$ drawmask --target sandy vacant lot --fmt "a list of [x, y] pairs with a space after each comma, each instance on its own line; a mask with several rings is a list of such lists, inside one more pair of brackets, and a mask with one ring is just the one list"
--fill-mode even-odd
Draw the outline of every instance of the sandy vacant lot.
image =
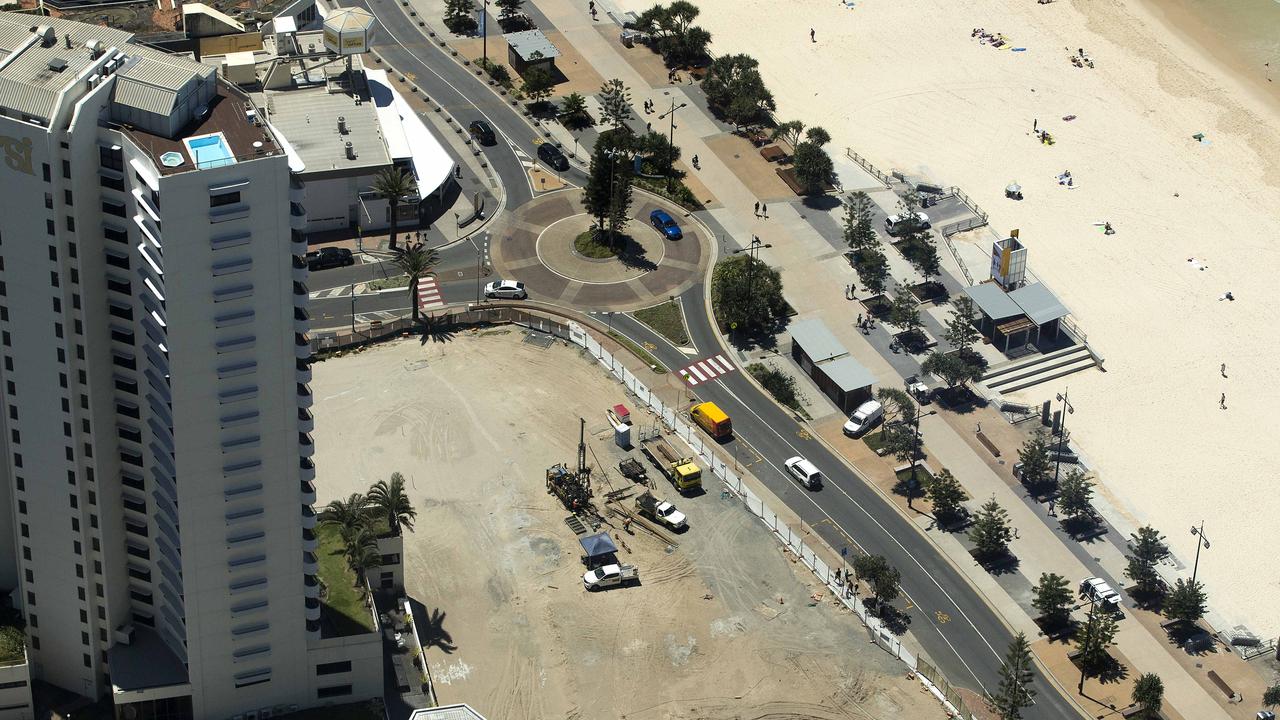
[[[399, 341], [314, 366], [320, 502], [344, 496], [398, 470], [408, 478], [419, 514], [415, 533], [406, 539], [407, 591], [440, 618], [438, 632], [420, 626], [440, 702], [467, 702], [493, 720], [512, 718], [943, 718], [938, 704], [903, 675], [903, 666], [870, 644], [857, 619], [822, 598], [806, 569], [793, 563], [742, 506], [715, 493], [678, 501], [693, 526], [671, 550], [650, 535], [613, 532], [625, 547], [621, 558], [641, 568], [642, 586], [586, 594], [576, 536], [563, 522], [567, 514], [544, 489], [544, 469], [555, 462], [574, 463], [578, 417], [585, 417], [599, 467], [613, 468], [621, 454], [605, 432], [604, 408], [625, 400], [621, 388], [574, 348], [558, 344], [546, 349], [524, 342], [523, 330], [512, 328], [459, 336], [444, 344]], [[677, 499], [661, 484], [658, 492]]]

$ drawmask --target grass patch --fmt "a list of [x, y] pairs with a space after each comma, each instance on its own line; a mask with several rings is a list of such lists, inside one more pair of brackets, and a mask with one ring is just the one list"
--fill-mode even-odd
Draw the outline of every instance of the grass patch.
[[574, 241], [574, 248], [580, 254], [591, 259], [606, 259], [616, 257], [619, 250], [599, 237], [594, 230], [588, 230], [577, 235]]
[[678, 347], [685, 346], [690, 342], [683, 319], [683, 313], [680, 305], [674, 301], [668, 301], [661, 304], [635, 311], [633, 315], [636, 319], [643, 323]]
[[881, 428], [875, 428], [863, 434], [862, 440], [870, 449], [878, 455], [882, 455], [885, 448], [885, 443], [884, 434]]
[[407, 288], [409, 284], [409, 279], [408, 275], [393, 276], [395, 277], [374, 279], [366, 284], [368, 290], [375, 291], [394, 288]]
[[372, 632], [374, 628], [371, 612], [365, 605], [363, 590], [356, 588], [354, 574], [347, 565], [341, 534], [337, 526], [330, 524], [321, 524], [316, 528], [319, 544], [316, 554], [319, 562], [319, 577], [328, 593], [322, 598], [321, 619], [326, 635], [343, 636]]
[[663, 374], [667, 373], [668, 369], [664, 366], [652, 355], [643, 348], [632, 341], [628, 338], [614, 331], [609, 331], [608, 335], [617, 342], [625, 347], [647, 364], [656, 372]]
[[[933, 477], [927, 468], [921, 464], [916, 467], [916, 477], [922, 488], [926, 485]], [[911, 476], [911, 468], [907, 467], [899, 470], [895, 473], [897, 480], [904, 483], [909, 481]]]

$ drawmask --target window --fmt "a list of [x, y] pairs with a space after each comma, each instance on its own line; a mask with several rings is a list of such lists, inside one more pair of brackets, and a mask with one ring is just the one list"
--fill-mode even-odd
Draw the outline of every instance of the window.
[[352, 694], [352, 684], [341, 685], [319, 688], [317, 691], [317, 698], [319, 699], [343, 696]]
[[42, 172], [43, 180], [47, 183], [51, 181], [51, 166], [47, 163], [42, 163]]
[[45, 192], [44, 195], [44, 205], [46, 209], [53, 209], [53, 197], [52, 193]]
[[104, 200], [102, 203], [102, 212], [110, 214], [122, 218], [126, 217], [126, 212], [124, 204]]
[[66, 223], [66, 227], [67, 231], [71, 232], [75, 232], [75, 224], [73, 216], [68, 215], [65, 219]]
[[62, 174], [65, 180], [71, 178], [71, 166], [70, 161], [63, 159], [62, 162]]
[[113, 148], [99, 145], [100, 161], [101, 167], [117, 171], [123, 171], [123, 162], [122, 151], [113, 149]]
[[123, 192], [125, 188], [123, 179], [109, 177], [101, 174], [100, 179], [100, 186]]
[[55, 222], [51, 219], [46, 219], [46, 230], [48, 235], [55, 235], [56, 231]]
[[233, 191], [210, 196], [210, 207], [216, 207], [239, 203], [241, 199], [240, 191]]
[[67, 205], [73, 205], [73, 194], [71, 190], [64, 190], [64, 203]]

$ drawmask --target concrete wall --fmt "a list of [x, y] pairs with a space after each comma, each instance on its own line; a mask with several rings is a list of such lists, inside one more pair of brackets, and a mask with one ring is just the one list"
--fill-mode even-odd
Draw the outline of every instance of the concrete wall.
[[[383, 696], [383, 640], [380, 630], [359, 635], [313, 641], [309, 646], [307, 655], [308, 691], [304, 706], [309, 706], [350, 703]], [[349, 662], [351, 669], [345, 672], [330, 672], [320, 676], [318, 665]], [[321, 698], [320, 693], [326, 689], [331, 693], [343, 691], [346, 685], [352, 686], [349, 693]]]
[[21, 661], [7, 665], [0, 665], [0, 720], [30, 720], [35, 716], [32, 702], [30, 668], [25, 658]]

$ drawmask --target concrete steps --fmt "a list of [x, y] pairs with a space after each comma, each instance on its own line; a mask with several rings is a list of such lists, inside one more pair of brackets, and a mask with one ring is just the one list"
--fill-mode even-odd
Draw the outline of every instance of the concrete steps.
[[991, 390], [1000, 393], [1011, 393], [1093, 367], [1097, 364], [1085, 345], [1076, 345], [1043, 355], [1035, 355], [1019, 359], [991, 368], [983, 377], [981, 383]]

